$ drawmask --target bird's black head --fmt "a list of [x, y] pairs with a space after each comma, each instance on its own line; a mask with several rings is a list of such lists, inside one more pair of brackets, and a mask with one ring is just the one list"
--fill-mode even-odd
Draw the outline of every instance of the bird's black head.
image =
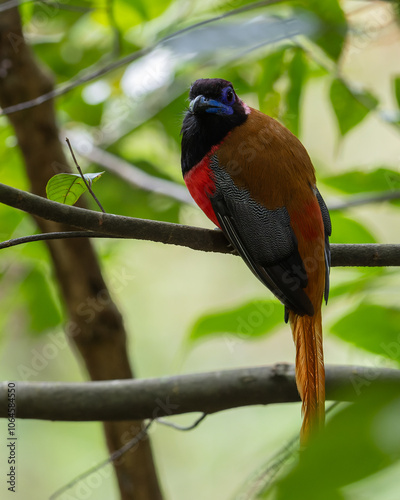
[[216, 115], [222, 117], [233, 117], [233, 123], [235, 123], [239, 117], [246, 117], [246, 108], [236, 94], [231, 83], [229, 81], [221, 79], [199, 79], [191, 87], [189, 95], [190, 101], [189, 112], [195, 115]]
[[245, 122], [250, 110], [241, 100], [235, 92], [232, 85], [229, 81], [221, 79], [198, 79], [191, 87], [189, 95], [190, 103], [182, 125], [182, 170], [184, 174], [200, 161], [211, 149], [214, 145], [219, 144], [232, 129]]

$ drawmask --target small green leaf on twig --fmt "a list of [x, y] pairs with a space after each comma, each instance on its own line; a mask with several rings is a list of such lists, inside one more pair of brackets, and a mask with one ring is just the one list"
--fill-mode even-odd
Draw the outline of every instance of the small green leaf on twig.
[[[103, 213], [105, 213], [105, 211], [103, 207], [93, 191], [91, 187], [92, 183], [95, 179], [96, 178], [91, 178], [88, 182], [86, 175], [83, 174], [82, 170], [77, 161], [71, 144], [68, 138], [66, 138], [66, 142], [70, 151], [72, 157], [74, 162], [83, 182], [90, 194], [97, 204]], [[99, 177], [105, 172], [102, 172], [98, 174], [90, 174], [93, 176]]]
[[[50, 200], [69, 205], [74, 205], [83, 193], [88, 189], [80, 174], [74, 174], [62, 173], [54, 176], [47, 182], [46, 190], [47, 198]], [[97, 173], [84, 174], [84, 178], [89, 186], [94, 182], [98, 180], [104, 172]]]

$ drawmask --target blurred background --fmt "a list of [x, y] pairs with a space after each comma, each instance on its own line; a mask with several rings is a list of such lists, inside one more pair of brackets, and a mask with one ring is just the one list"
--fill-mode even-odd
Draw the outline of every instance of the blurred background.
[[[62, 142], [68, 136], [85, 172], [106, 171], [93, 187], [106, 212], [211, 228], [212, 224], [188, 199], [180, 173], [180, 129], [190, 84], [200, 77], [220, 77], [231, 81], [243, 101], [276, 118], [300, 137], [315, 164], [319, 189], [330, 208], [333, 226], [332, 243], [400, 243], [399, 203], [400, 177], [400, 38], [398, 3], [381, 1], [277, 1], [252, 3], [239, 0], [165, 1], [155, 0], [73, 1], [20, 3], [24, 34], [40, 63], [52, 74], [59, 89], [72, 83], [72, 88], [55, 101]], [[129, 336], [129, 353], [137, 378], [152, 377], [286, 362], [293, 363], [295, 353], [290, 331], [283, 321], [283, 308], [236, 257], [192, 251], [186, 248], [132, 240], [103, 240], [93, 241], [112, 295], [122, 313]], [[150, 433], [158, 473], [166, 499], [181, 500], [267, 498], [255, 479], [266, 470], [270, 460], [298, 431], [301, 424], [300, 403], [236, 409], [209, 416], [194, 431], [184, 433], [155, 424]], [[33, 243], [0, 251], [0, 377], [4, 380], [83, 381], [87, 377], [79, 358], [64, 339], [63, 329], [67, 318], [45, 244]], [[366, 364], [374, 369], [398, 366], [400, 358], [399, 272], [394, 268], [332, 268], [331, 297], [323, 312], [326, 364]], [[11, 498], [41, 500], [107, 456], [101, 424], [18, 421], [18, 493]], [[367, 422], [383, 422], [389, 433], [375, 438], [368, 450], [373, 463], [336, 483], [338, 499], [399, 499], [400, 428], [387, 406]], [[16, 137], [5, 116], [0, 118], [0, 182], [22, 189], [29, 188]], [[65, 492], [59, 499], [118, 499], [118, 490], [110, 465]], [[29, 216], [0, 204], [1, 240], [33, 234], [37, 228]], [[80, 76], [95, 73], [100, 68], [108, 69], [83, 85], [73, 85]], [[170, 180], [172, 196], [158, 191], [157, 179]], [[353, 428], [346, 432], [338, 423], [335, 431], [344, 435], [350, 448]], [[185, 415], [173, 421], [190, 424], [196, 415]], [[301, 498], [290, 494], [290, 486], [276, 498]], [[358, 440], [372, 440], [370, 425]], [[127, 57], [127, 61], [111, 71], [112, 62]], [[0, 468], [6, 470], [5, 453], [0, 452]], [[387, 201], [373, 202], [377, 195], [387, 196]], [[1, 421], [0, 432], [5, 436], [6, 424]], [[139, 171], [149, 174], [144, 183]], [[364, 413], [352, 414], [356, 422]], [[86, 202], [96, 211], [93, 199]]]

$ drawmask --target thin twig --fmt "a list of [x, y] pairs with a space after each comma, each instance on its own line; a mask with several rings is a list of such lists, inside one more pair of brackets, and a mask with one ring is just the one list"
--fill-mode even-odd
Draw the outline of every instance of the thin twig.
[[66, 231], [64, 232], [55, 232], [43, 233], [21, 237], [8, 240], [0, 243], [0, 249], [4, 249], [23, 244], [32, 242], [50, 240], [58, 239], [81, 238], [119, 238], [118, 236], [114, 236], [110, 235], [105, 236], [103, 233], [98, 233], [91, 231]]
[[73, 151], [72, 147], [68, 138], [66, 138], [66, 141], [71, 153], [74, 162], [80, 175], [84, 182], [89, 192], [104, 214], [105, 213], [106, 213], [100, 202], [93, 191], [90, 184], [86, 179], [77, 161]]
[[[245, 500], [250, 500], [258, 497], [259, 493], [263, 495], [262, 498], [267, 498], [265, 495], [270, 492], [276, 482], [275, 479], [290, 458], [295, 456], [299, 451], [299, 435], [297, 434], [276, 452], [272, 458], [268, 460], [267, 464], [261, 467], [261, 472], [248, 481], [250, 484], [247, 491], [240, 495], [240, 499]], [[329, 415], [341, 402], [336, 401], [329, 406], [326, 410], [326, 415]]]
[[158, 418], [156, 421], [161, 424], [172, 428], [181, 431], [189, 431], [193, 429], [199, 425], [207, 416], [207, 414], [203, 413], [199, 418], [194, 421], [195, 422], [188, 426], [182, 426], [173, 422], [170, 422], [162, 418]]
[[395, 190], [393, 191], [387, 191], [380, 194], [377, 194], [365, 196], [359, 196], [349, 197], [348, 200], [336, 203], [329, 203], [329, 211], [338, 211], [357, 206], [365, 205], [375, 203], [400, 199], [400, 190]]
[[217, 21], [262, 7], [283, 2], [288, 0], [263, 0], [252, 4], [244, 6], [225, 13], [178, 30], [162, 38], [158, 41], [146, 48], [141, 49], [120, 59], [100, 67], [93, 71], [86, 73], [82, 73], [64, 85], [61, 85], [56, 88], [33, 99], [9, 106], [0, 110], [0, 115], [6, 115], [37, 106], [49, 100], [67, 93], [78, 86], [96, 79], [106, 74], [138, 59], [148, 54], [155, 49], [173, 38], [187, 32]]
[[57, 498], [87, 477], [103, 468], [112, 462], [117, 460], [130, 450], [146, 436], [148, 430], [154, 422], [167, 426], [179, 431], [189, 431], [195, 428], [206, 418], [207, 414], [203, 414], [198, 418], [190, 426], [182, 426], [165, 420], [160, 418], [152, 420], [145, 426], [143, 430], [139, 432], [136, 436], [123, 446], [110, 455], [108, 458], [96, 465], [95, 465], [76, 477], [71, 481], [58, 490], [50, 496], [49, 500], [53, 500]]
[[120, 457], [131, 449], [147, 436], [147, 432], [155, 420], [151, 420], [138, 434], [119, 449], [114, 452], [106, 459], [98, 464], [93, 466], [81, 474], [77, 476], [71, 481], [55, 492], [49, 497], [49, 500], [53, 500], [57, 498], [87, 477], [101, 469], [120, 458]]
[[298, 452], [299, 439], [299, 435], [297, 434], [286, 443], [269, 459], [267, 463], [263, 465], [260, 473], [253, 479], [248, 480], [250, 483], [246, 491], [234, 497], [246, 500], [254, 499], [256, 494], [261, 492], [266, 493], [268, 492], [268, 488], [290, 458]]
[[96, 146], [91, 143], [90, 148], [77, 148], [79, 154], [94, 163], [100, 165], [120, 178], [134, 186], [147, 191], [165, 195], [178, 201], [195, 206], [195, 204], [186, 187], [175, 182], [154, 176], [149, 174], [138, 167], [115, 155]]

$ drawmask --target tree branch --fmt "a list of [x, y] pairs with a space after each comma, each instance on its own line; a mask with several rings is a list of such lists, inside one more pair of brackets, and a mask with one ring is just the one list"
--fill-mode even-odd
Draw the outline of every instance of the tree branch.
[[400, 190], [392, 190], [390, 191], [386, 191], [382, 193], [348, 197], [348, 198], [342, 201], [335, 203], [330, 203], [328, 207], [330, 211], [338, 211], [357, 206], [360, 206], [375, 203], [379, 203], [387, 201], [391, 201], [400, 199]]
[[41, 241], [55, 240], [59, 239], [82, 238], [113, 238], [113, 236], [105, 235], [101, 233], [98, 233], [86, 231], [58, 231], [60, 232], [38, 233], [40, 234], [30, 235], [26, 236], [4, 241], [0, 243], [0, 249], [10, 248], [11, 247], [32, 242]]
[[102, 233], [106, 236], [109, 235], [124, 238], [131, 238], [186, 246], [195, 250], [216, 251], [227, 253], [231, 252], [226, 239], [222, 232], [163, 222], [140, 219], [101, 213], [73, 206], [63, 205], [32, 194], [0, 183], [0, 202], [51, 221], [63, 222], [76, 227]]
[[[74, 335], [70, 337], [83, 359], [88, 373], [93, 380], [105, 380], [131, 378], [132, 374], [126, 343], [127, 337], [122, 317], [116, 306], [104, 281], [97, 258], [90, 241], [86, 238], [46, 241], [63, 298], [70, 325], [73, 325]], [[0, 15], [0, 63], [5, 62], [0, 79], [0, 106], [6, 108], [22, 102], [36, 100], [38, 96], [51, 95], [53, 87], [52, 77], [39, 66], [24, 39], [18, 9], [8, 9]], [[48, 100], [39, 106], [12, 114], [9, 118], [16, 135], [32, 190], [36, 195], [45, 196], [45, 187], [50, 177], [61, 167], [63, 171], [70, 171], [60, 143], [53, 102]], [[125, 456], [125, 460], [114, 463], [122, 500], [161, 500], [162, 496], [158, 483], [149, 440], [142, 440], [131, 454]], [[133, 438], [140, 421], [104, 422], [105, 435], [110, 454], [120, 448], [127, 435]], [[96, 308], [89, 322], [79, 312], [81, 306], [90, 300], [96, 301], [100, 295], [106, 299], [101, 309]], [[64, 232], [72, 228], [39, 217], [35, 219], [42, 232]], [[0, 0], [0, 6], [5, 4], [4, 0]]]
[[[192, 412], [213, 413], [227, 409], [251, 405], [295, 402], [300, 401], [296, 386], [294, 365], [286, 364], [279, 364], [272, 366], [258, 367], [148, 379], [134, 380], [102, 381], [78, 383], [30, 382], [16, 382], [16, 418], [64, 421], [102, 421], [155, 418]], [[348, 401], [356, 401], [358, 396], [369, 387], [377, 387], [393, 383], [400, 389], [400, 370], [383, 368], [347, 366], [326, 366], [326, 384], [327, 400]], [[6, 418], [8, 414], [7, 399], [7, 381], [0, 384], [0, 417]]]
[[[98, 237], [102, 234], [106, 237], [128, 238], [151, 241], [188, 247], [194, 250], [234, 254], [225, 237], [221, 231], [212, 230], [163, 222], [128, 217], [111, 214], [105, 214], [72, 206], [63, 205], [0, 183], [0, 202], [48, 220], [67, 224], [87, 230], [87, 237]], [[333, 244], [332, 249], [332, 266], [341, 267], [358, 266], [363, 267], [400, 266], [400, 245], [392, 244]], [[46, 239], [48, 235], [35, 235], [35, 240]], [[12, 246], [12, 241], [6, 242], [4, 246]], [[55, 239], [53, 234], [49, 238]]]

